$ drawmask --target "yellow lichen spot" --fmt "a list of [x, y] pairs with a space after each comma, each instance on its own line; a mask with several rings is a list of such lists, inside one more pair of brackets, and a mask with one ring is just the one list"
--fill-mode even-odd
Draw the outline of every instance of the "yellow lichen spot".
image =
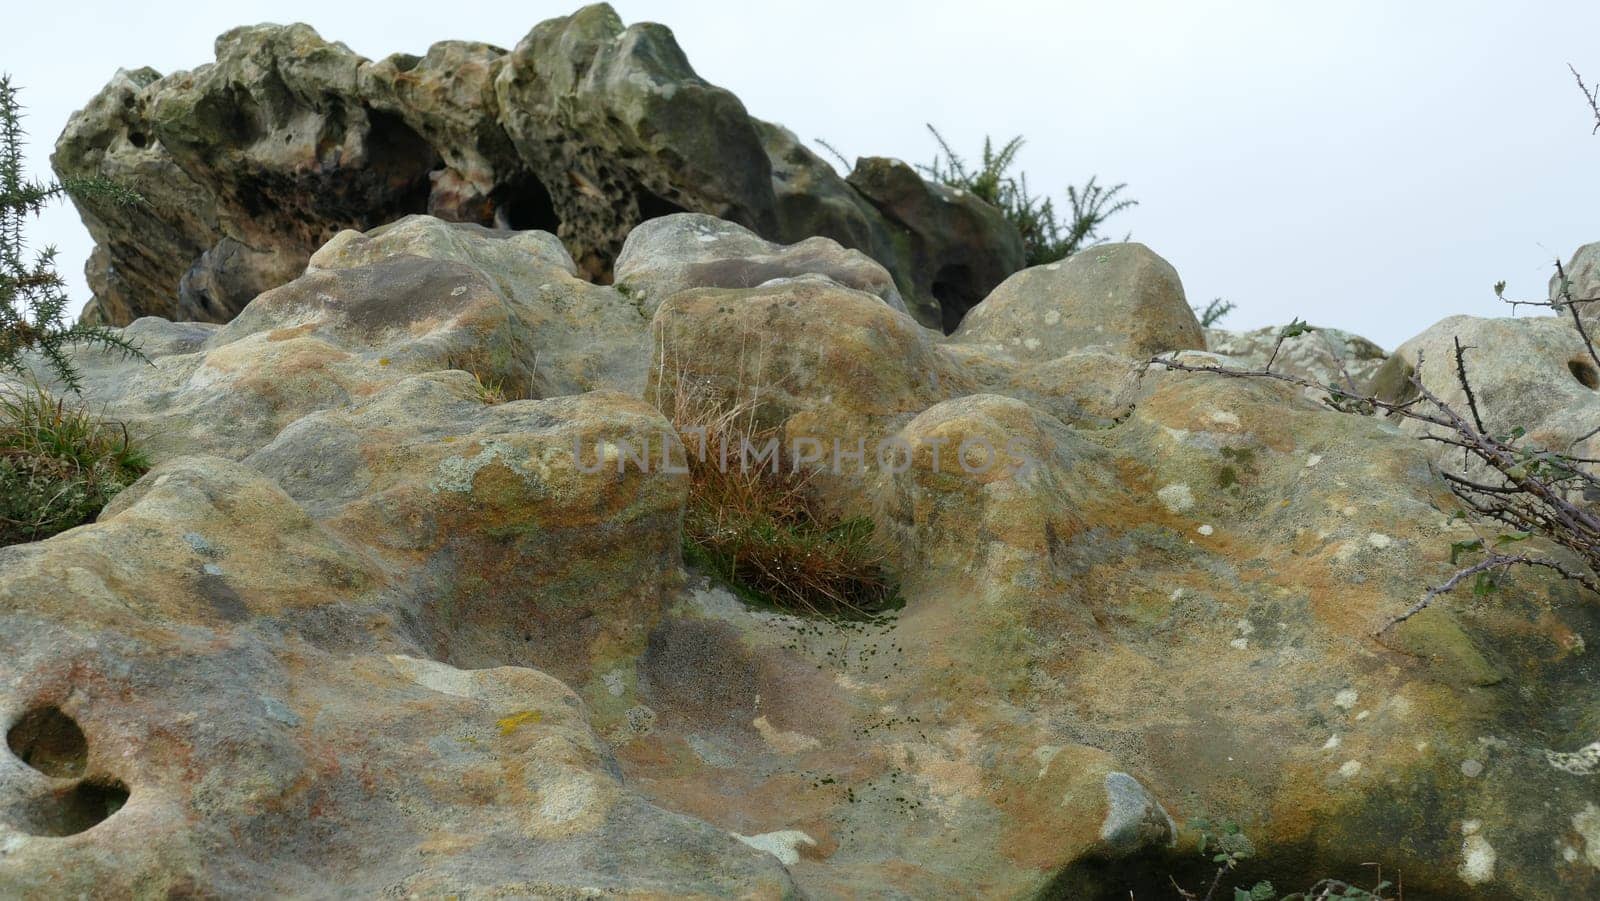
[[542, 719], [542, 713], [538, 711], [521, 711], [496, 721], [502, 736], [510, 735], [523, 725], [530, 723], [539, 723]]
[[390, 359], [386, 357], [378, 359], [378, 365], [381, 367], [386, 367], [390, 365]]

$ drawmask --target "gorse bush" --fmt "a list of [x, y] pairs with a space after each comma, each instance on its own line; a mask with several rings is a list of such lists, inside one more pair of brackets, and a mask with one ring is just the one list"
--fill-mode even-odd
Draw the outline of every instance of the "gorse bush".
[[111, 498], [143, 475], [149, 468], [144, 456], [131, 445], [125, 428], [102, 420], [77, 403], [51, 397], [42, 388], [16, 393], [0, 392], [0, 546], [39, 540], [92, 520]]
[[22, 228], [28, 216], [38, 214], [46, 204], [69, 192], [123, 205], [141, 202], [137, 193], [103, 178], [75, 179], [65, 183], [30, 180], [23, 174], [23, 130], [17, 93], [8, 76], [0, 76], [0, 373], [10, 373], [28, 380], [33, 376], [23, 360], [24, 353], [35, 352], [67, 387], [75, 391], [80, 388], [78, 373], [66, 351], [74, 344], [89, 344], [137, 357], [137, 348], [119, 334], [103, 327], [81, 324], [65, 325], [63, 320], [69, 301], [55, 267], [56, 249], [47, 247], [29, 259]]
[[870, 615], [894, 604], [897, 586], [885, 567], [886, 556], [874, 534], [873, 520], [864, 517], [837, 519], [825, 512], [808, 491], [809, 478], [777, 455], [749, 462], [742, 452], [747, 445], [761, 449], [778, 436], [778, 430], [757, 426], [756, 403], [730, 403], [694, 389], [688, 377], [678, 378], [670, 414], [686, 452], [690, 486], [683, 531], [683, 551], [686, 561], [711, 573], [748, 601], [792, 612], [852, 616]]
[[943, 136], [931, 123], [928, 127], [942, 150], [929, 165], [918, 167], [932, 179], [947, 186], [964, 190], [999, 209], [1022, 237], [1027, 267], [1057, 261], [1104, 240], [1098, 230], [1113, 216], [1137, 204], [1136, 200], [1118, 197], [1127, 185], [1101, 186], [1093, 176], [1082, 186], [1067, 186], [1068, 215], [1060, 216], [1052, 199], [1031, 194], [1025, 173], [1011, 174], [1025, 139], [1017, 135], [997, 149], [987, 136], [976, 168], [952, 150]]
[[145, 459], [131, 445], [124, 427], [103, 421], [80, 405], [53, 397], [37, 383], [24, 355], [33, 354], [74, 393], [82, 387], [69, 353], [72, 344], [84, 344], [139, 357], [137, 349], [119, 334], [103, 327], [63, 324], [68, 299], [55, 266], [56, 251], [49, 246], [29, 259], [23, 228], [27, 218], [67, 192], [122, 204], [138, 203], [138, 194], [103, 179], [85, 179], [64, 183], [29, 180], [23, 174], [21, 107], [9, 78], [0, 76], [0, 375], [20, 377], [20, 385], [11, 388], [0, 377], [0, 546], [42, 539], [93, 519], [108, 500], [149, 469]]

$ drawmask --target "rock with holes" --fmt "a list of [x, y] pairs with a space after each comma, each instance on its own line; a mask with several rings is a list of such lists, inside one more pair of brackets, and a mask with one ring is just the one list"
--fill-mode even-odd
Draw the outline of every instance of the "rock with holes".
[[1205, 336], [1186, 300], [1178, 274], [1169, 263], [1140, 243], [1102, 244], [1082, 251], [1063, 261], [1031, 267], [1008, 278], [967, 315], [953, 337], [957, 342], [980, 345], [1026, 360], [1046, 360], [1074, 351], [1097, 349], [1139, 358], [1167, 351], [1205, 348]]
[[1346, 390], [1364, 394], [1373, 375], [1388, 357], [1382, 348], [1362, 337], [1334, 328], [1318, 327], [1278, 342], [1282, 327], [1266, 327], [1243, 332], [1211, 328], [1205, 330], [1206, 346], [1211, 352], [1235, 358], [1235, 365], [1253, 369], [1265, 367], [1270, 361], [1274, 371], [1301, 377], [1322, 385], [1336, 385]]
[[[538, 24], [512, 52], [494, 82], [503, 122], [520, 156], [551, 193], [561, 211], [562, 234], [583, 250], [574, 257], [593, 276], [607, 271], [631, 225], [647, 218], [685, 209], [701, 210], [768, 234], [777, 230], [769, 161], [750, 119], [737, 96], [698, 77], [666, 27], [647, 22], [625, 28], [618, 14], [604, 4], [585, 7], [572, 15]], [[571, 142], [568, 135], [583, 135], [583, 141]]]
[[560, 235], [585, 278], [606, 281], [629, 229], [644, 220], [691, 210], [733, 221], [769, 239], [795, 244], [819, 235], [863, 252], [887, 269], [921, 321], [936, 326], [962, 312], [1021, 263], [1020, 239], [994, 208], [925, 183], [907, 166], [886, 181], [869, 164], [846, 181], [781, 128], [750, 118], [737, 97], [697, 76], [668, 29], [648, 22], [627, 27], [609, 6], [598, 4], [538, 25], [511, 51], [483, 43], [445, 41], [420, 56], [399, 53], [374, 63], [303, 25], [239, 27], [217, 38], [215, 62], [164, 76], [148, 68], [121, 72], [66, 125], [51, 162], [62, 177], [107, 176], [143, 193], [145, 202], [125, 207], [89, 195], [74, 199], [97, 245], [86, 271], [95, 299], [84, 314], [92, 321], [123, 324], [145, 315], [226, 323], [256, 295], [299, 276], [313, 250], [341, 229], [367, 229], [416, 213], [507, 229], [539, 229]]
[[[1388, 400], [1415, 396], [1410, 380], [1415, 373], [1429, 390], [1464, 416], [1469, 415], [1466, 395], [1458, 379], [1455, 347], [1457, 340], [1465, 348], [1466, 371], [1486, 429], [1500, 436], [1519, 428], [1525, 430], [1528, 444], [1575, 453], [1579, 457], [1595, 457], [1600, 445], [1591, 434], [1600, 420], [1600, 371], [1570, 320], [1556, 316], [1487, 319], [1456, 315], [1443, 320], [1400, 346], [1372, 379], [1373, 389]], [[1460, 455], [1447, 453], [1448, 447], [1433, 447], [1442, 464], [1459, 465]], [[1418, 435], [1430, 427], [1407, 421], [1401, 428]]]
[[906, 307], [888, 271], [861, 252], [847, 249], [829, 238], [813, 237], [788, 246], [771, 243], [738, 225], [701, 214], [676, 214], [645, 222], [630, 232], [616, 263], [616, 287], [651, 316], [666, 298], [690, 288], [755, 288], [776, 281], [814, 275], [878, 297], [895, 310], [906, 312]]
[[467, 622], [416, 620], [429, 607], [449, 609], [386, 548], [322, 523], [260, 472], [216, 458], [190, 457], [161, 466], [95, 523], [44, 543], [0, 550], [0, 719], [8, 734], [0, 759], [0, 894], [13, 898], [64, 894], [305, 896], [337, 888], [353, 894], [583, 894], [787, 897], [794, 891], [779, 861], [698, 820], [660, 808], [626, 787], [577, 694], [549, 675], [502, 660], [472, 670], [446, 664], [439, 640], [470, 633]]

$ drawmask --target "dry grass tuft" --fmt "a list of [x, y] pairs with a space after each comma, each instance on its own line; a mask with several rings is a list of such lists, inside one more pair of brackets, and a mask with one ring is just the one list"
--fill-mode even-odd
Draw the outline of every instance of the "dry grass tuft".
[[849, 617], [874, 615], [898, 603], [897, 584], [886, 568], [887, 555], [874, 535], [874, 521], [865, 517], [838, 519], [827, 515], [809, 492], [810, 473], [793, 471], [792, 463], [780, 452], [768, 462], [743, 453], [746, 447], [760, 449], [772, 442], [781, 449], [782, 437], [777, 429], [758, 425], [756, 401], [733, 403], [694, 388], [689, 377], [679, 376], [667, 411], [686, 450], [690, 487], [684, 523], [683, 550], [686, 561], [711, 572], [747, 601], [791, 612]]

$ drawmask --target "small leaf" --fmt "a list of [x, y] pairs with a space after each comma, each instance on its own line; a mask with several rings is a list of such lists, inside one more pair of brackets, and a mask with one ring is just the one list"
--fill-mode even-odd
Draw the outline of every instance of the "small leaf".
[[1471, 540], [1454, 542], [1450, 545], [1451, 549], [1450, 564], [1456, 565], [1461, 555], [1467, 553], [1482, 549], [1484, 542], [1480, 539], [1473, 539]]
[[1279, 337], [1285, 339], [1299, 336], [1316, 330], [1311, 326], [1304, 320], [1295, 318], [1279, 332]]
[[1496, 546], [1502, 546], [1512, 543], [1526, 540], [1531, 537], [1532, 531], [1517, 531], [1519, 532], [1504, 533], [1497, 536], [1496, 541]]

